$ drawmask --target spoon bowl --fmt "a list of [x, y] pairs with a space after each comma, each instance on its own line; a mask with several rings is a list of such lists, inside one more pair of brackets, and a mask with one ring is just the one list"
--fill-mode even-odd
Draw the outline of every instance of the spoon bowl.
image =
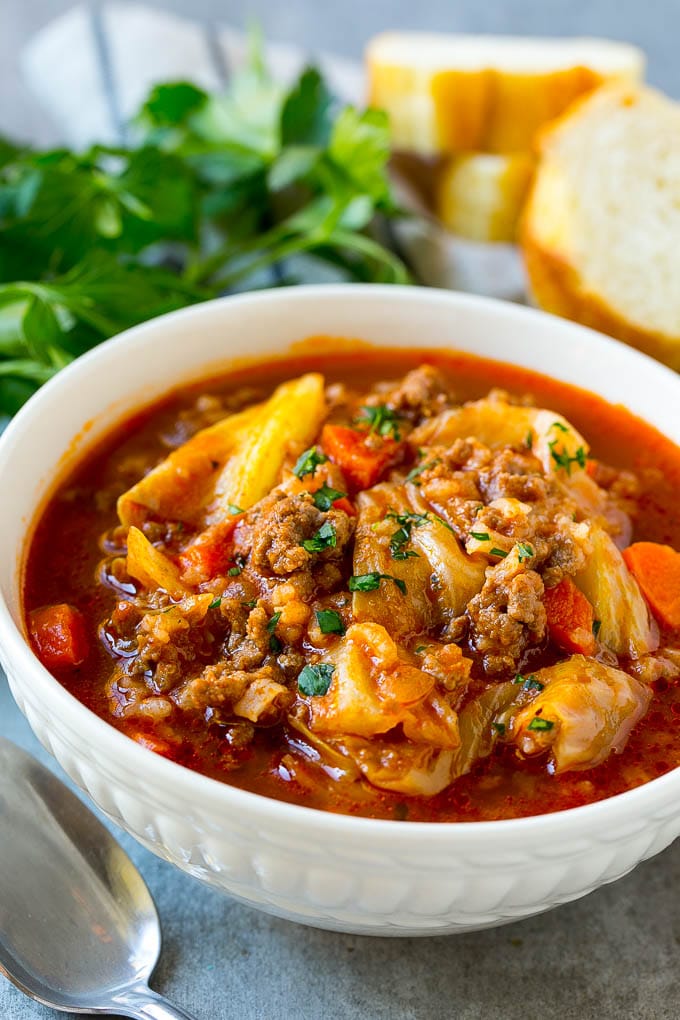
[[161, 941], [159, 918], [152, 898], [137, 868], [106, 828], [62, 782], [35, 759], [5, 739], [0, 739], [0, 842], [3, 851], [0, 872], [0, 971], [30, 997], [48, 1006], [73, 1012], [114, 1013], [135, 1017], [188, 1018], [146, 986], [160, 955]]

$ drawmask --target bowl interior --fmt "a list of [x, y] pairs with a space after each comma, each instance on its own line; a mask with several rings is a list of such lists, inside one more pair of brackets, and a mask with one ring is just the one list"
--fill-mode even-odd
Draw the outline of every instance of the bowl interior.
[[[19, 636], [21, 630], [19, 589], [21, 562], [28, 535], [37, 512], [63, 473], [121, 418], [181, 384], [224, 371], [243, 360], [285, 355], [301, 339], [323, 335], [359, 339], [374, 345], [456, 349], [530, 368], [600, 394], [611, 402], [620, 403], [680, 444], [680, 377], [637, 352], [593, 332], [539, 312], [483, 298], [412, 288], [348, 285], [306, 287], [229, 298], [175, 313], [135, 328], [91, 352], [41, 390], [17, 416], [0, 441], [0, 491], [11, 496], [0, 501], [3, 542], [0, 557], [0, 638], [26, 657], [26, 666], [41, 668]], [[157, 767], [172, 767], [163, 760]]]

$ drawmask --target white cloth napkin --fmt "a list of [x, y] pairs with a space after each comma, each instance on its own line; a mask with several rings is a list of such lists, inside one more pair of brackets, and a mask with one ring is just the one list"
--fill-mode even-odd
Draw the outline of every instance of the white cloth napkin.
[[[79, 4], [47, 25], [35, 36], [22, 54], [22, 70], [31, 89], [59, 127], [66, 143], [79, 149], [95, 141], [115, 143], [124, 139], [127, 122], [154, 82], [187, 79], [208, 90], [219, 89], [243, 65], [247, 50], [245, 35], [226, 26], [209, 24], [131, 2], [114, 1], [100, 5]], [[452, 237], [424, 212], [424, 218], [398, 224], [394, 231], [397, 243], [420, 279], [431, 285], [523, 301], [526, 288], [520, 262], [515, 246], [503, 244], [479, 244]], [[321, 51], [310, 55], [293, 46], [267, 42], [264, 53], [273, 75], [284, 82], [293, 80], [306, 63], [313, 62], [322, 70], [332, 90], [348, 102], [361, 105], [365, 90], [361, 65]], [[417, 208], [419, 203], [403, 182], [399, 182], [400, 196], [406, 205]]]

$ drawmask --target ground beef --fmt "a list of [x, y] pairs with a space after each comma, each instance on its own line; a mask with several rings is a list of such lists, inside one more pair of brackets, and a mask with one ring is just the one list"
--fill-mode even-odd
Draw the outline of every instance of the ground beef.
[[468, 606], [467, 613], [470, 623], [469, 639], [472, 647], [481, 655], [485, 671], [490, 674], [516, 671], [523, 653], [531, 645], [539, 643], [545, 635], [546, 615], [542, 600], [544, 585], [539, 574], [519, 562], [516, 553], [511, 553], [507, 558], [490, 571], [481, 592], [472, 599]]
[[548, 498], [551, 483], [545, 478], [541, 462], [530, 452], [520, 452], [507, 447], [494, 453], [489, 462], [478, 472], [478, 485], [485, 502], [490, 502], [499, 498], [514, 498], [524, 502], [535, 503]]
[[444, 376], [438, 369], [429, 365], [423, 365], [406, 374], [399, 385], [385, 393], [380, 393], [380, 402], [385, 403], [402, 417], [415, 424], [424, 419], [437, 415], [451, 403], [451, 392]]
[[256, 606], [249, 614], [245, 623], [245, 627], [232, 625], [227, 647], [233, 668], [240, 670], [248, 670], [256, 668], [262, 664], [270, 652], [270, 640], [271, 636], [267, 628], [270, 618], [263, 606]]
[[[241, 529], [235, 547], [235, 552], [248, 557], [248, 566], [256, 572], [265, 575], [286, 576], [302, 570], [311, 571], [316, 565], [341, 561], [353, 534], [354, 522], [345, 512], [333, 509], [325, 513], [317, 509], [308, 493], [290, 495], [280, 490], [275, 490], [249, 511], [246, 528]], [[312, 539], [325, 523], [331, 523], [335, 533], [335, 544], [316, 552], [308, 552], [301, 544], [306, 540]]]
[[150, 688], [156, 692], [166, 692], [178, 684], [188, 672], [190, 665], [198, 660], [207, 661], [212, 656], [215, 643], [220, 632], [224, 633], [228, 625], [220, 616], [207, 616], [206, 596], [188, 598], [164, 611], [148, 613], [142, 617], [136, 632], [137, 656], [128, 662], [131, 674], [144, 676]]
[[268, 664], [258, 669], [246, 671], [235, 669], [233, 664], [225, 661], [206, 667], [199, 675], [188, 681], [176, 696], [176, 702], [183, 711], [203, 713], [207, 708], [218, 714], [216, 721], [223, 721], [233, 714], [241, 715], [253, 722], [266, 721], [268, 725], [276, 720], [284, 709], [289, 706], [294, 697], [281, 682], [281, 673], [275, 665]]

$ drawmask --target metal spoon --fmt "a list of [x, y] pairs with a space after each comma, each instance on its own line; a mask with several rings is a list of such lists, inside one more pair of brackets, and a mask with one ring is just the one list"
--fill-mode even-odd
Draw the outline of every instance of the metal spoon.
[[161, 943], [159, 919], [152, 898], [139, 872], [105, 827], [65, 785], [35, 759], [5, 739], [0, 739], [0, 971], [28, 996], [57, 1010], [119, 1015], [147, 1020], [192, 1020], [191, 1016], [150, 989], [147, 982], [158, 960]]

